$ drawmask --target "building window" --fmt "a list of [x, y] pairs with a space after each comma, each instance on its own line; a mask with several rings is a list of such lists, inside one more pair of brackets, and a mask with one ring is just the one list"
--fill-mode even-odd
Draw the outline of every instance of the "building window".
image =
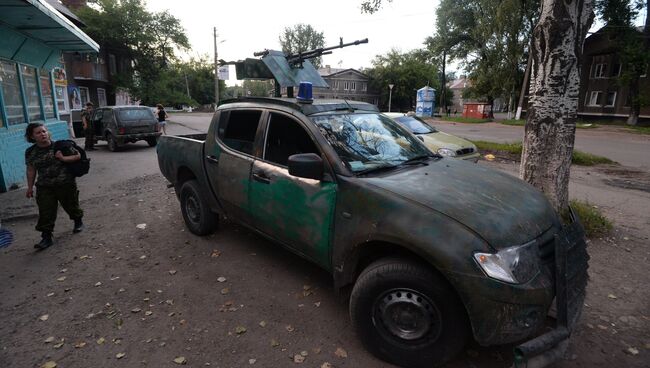
[[350, 90], [352, 91], [356, 91], [356, 82], [352, 81], [354, 82], [350, 82]]
[[362, 91], [365, 92], [367, 91], [367, 83], [362, 83]]
[[602, 92], [600, 91], [592, 91], [590, 97], [588, 104], [588, 106], [598, 106], [601, 98]]
[[82, 109], [84, 108], [86, 103], [90, 101], [89, 95], [89, 91], [87, 87], [79, 87], [81, 103], [81, 107]]
[[595, 65], [594, 74], [594, 78], [605, 78], [606, 76], [606, 74], [607, 64], [603, 63], [600, 63]]
[[45, 119], [55, 119], [54, 109], [54, 105], [53, 92], [51, 80], [50, 76], [50, 72], [42, 69], [40, 72], [40, 85], [45, 115]]
[[612, 73], [612, 77], [619, 77], [621, 74], [622, 69], [622, 65], [620, 64], [613, 64]]
[[349, 88], [349, 83], [348, 81], [344, 81], [344, 91], [347, 91]]
[[24, 106], [24, 102], [20, 87], [17, 71], [17, 64], [0, 60], [0, 84], [2, 88], [4, 100], [4, 105], [6, 113], [6, 125], [16, 125], [25, 123]]
[[108, 63], [109, 69], [109, 74], [111, 75], [115, 75], [117, 72], [117, 64], [115, 55], [111, 54], [109, 54], [109, 65]]
[[21, 75], [22, 75], [28, 113], [28, 118], [29, 122], [40, 121], [44, 120], [41, 111], [40, 99], [38, 93], [38, 88], [35, 68], [24, 65], [20, 65]]
[[97, 92], [98, 102], [99, 106], [102, 107], [107, 106], [106, 92], [105, 89], [101, 88], [97, 88]]
[[607, 95], [607, 100], [605, 106], [609, 107], [613, 107], [615, 104], [617, 92], [608, 92]]

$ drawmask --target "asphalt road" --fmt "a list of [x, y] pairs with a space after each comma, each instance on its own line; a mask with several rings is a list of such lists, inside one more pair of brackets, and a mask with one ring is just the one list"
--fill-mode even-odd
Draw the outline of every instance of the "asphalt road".
[[[581, 151], [606, 157], [623, 165], [647, 171], [650, 170], [650, 136], [624, 132], [620, 129], [609, 127], [600, 127], [595, 129], [577, 129], [576, 135], [575, 148]], [[524, 128], [519, 126], [510, 126], [497, 123], [470, 124], [435, 121], [433, 125], [445, 132], [471, 140], [480, 140], [504, 143], [522, 141], [524, 133]]]

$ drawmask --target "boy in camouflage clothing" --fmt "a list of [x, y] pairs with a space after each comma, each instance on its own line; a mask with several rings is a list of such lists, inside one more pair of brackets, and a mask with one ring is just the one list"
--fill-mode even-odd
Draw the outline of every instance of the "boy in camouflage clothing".
[[53, 244], [52, 234], [54, 229], [59, 203], [74, 222], [73, 232], [77, 233], [83, 230], [83, 212], [79, 205], [78, 194], [75, 178], [65, 167], [65, 163], [77, 161], [82, 156], [72, 147], [69, 152], [54, 151], [54, 145], [45, 126], [39, 123], [30, 123], [27, 128], [25, 136], [29, 142], [34, 144], [25, 151], [25, 160], [27, 167], [28, 186], [26, 196], [31, 199], [34, 195], [33, 189], [36, 185], [36, 198], [39, 214], [36, 230], [42, 232], [42, 240], [34, 247], [38, 249], [45, 249]]

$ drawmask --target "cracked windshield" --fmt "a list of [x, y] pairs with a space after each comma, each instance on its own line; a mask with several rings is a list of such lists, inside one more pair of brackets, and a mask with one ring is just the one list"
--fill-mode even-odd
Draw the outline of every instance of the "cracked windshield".
[[372, 169], [396, 166], [406, 161], [432, 155], [416, 138], [400, 129], [389, 119], [378, 114], [342, 114], [311, 117], [314, 122], [336, 151], [341, 159], [350, 170], [356, 173], [364, 172]]

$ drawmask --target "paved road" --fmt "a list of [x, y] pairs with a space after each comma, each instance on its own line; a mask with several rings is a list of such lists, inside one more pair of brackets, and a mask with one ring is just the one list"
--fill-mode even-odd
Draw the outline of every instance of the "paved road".
[[[593, 129], [578, 129], [576, 135], [576, 149], [586, 152], [606, 157], [627, 166], [650, 171], [650, 136], [623, 132], [618, 129], [607, 127]], [[453, 123], [437, 121], [433, 124], [442, 131], [471, 140], [479, 140], [499, 142], [513, 142], [523, 140], [524, 127], [503, 125], [496, 123], [474, 124]]]

